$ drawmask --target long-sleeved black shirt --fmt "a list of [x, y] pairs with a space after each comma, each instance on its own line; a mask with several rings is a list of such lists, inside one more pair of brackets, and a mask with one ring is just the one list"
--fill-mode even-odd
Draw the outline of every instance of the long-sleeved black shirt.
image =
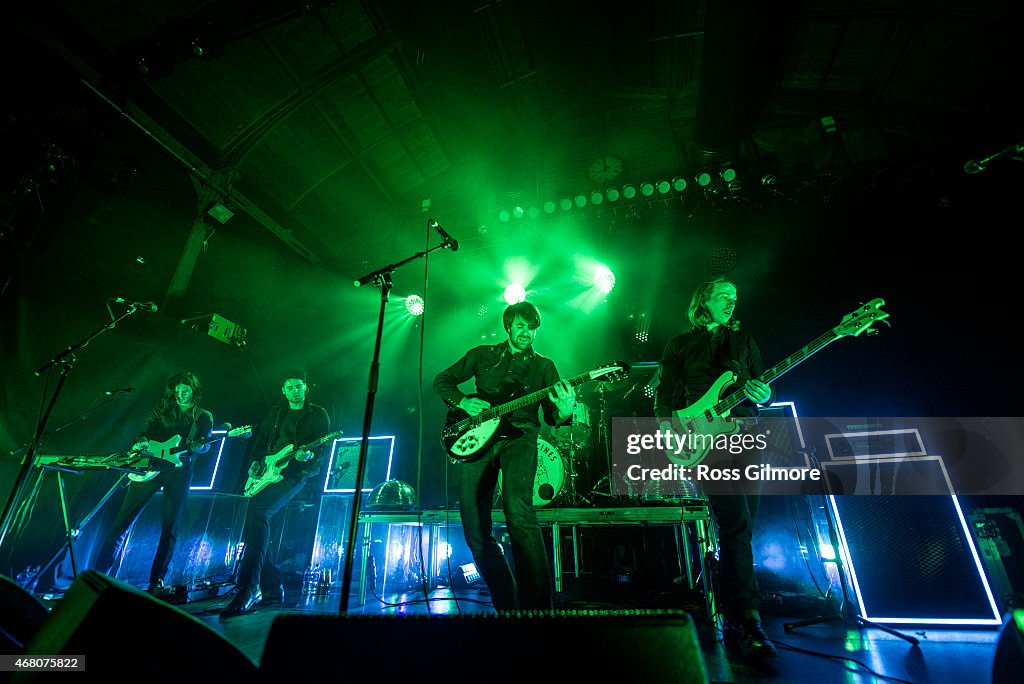
[[[176, 434], [182, 436], [182, 447], [186, 440], [200, 440], [211, 436], [213, 425], [213, 418], [211, 412], [197, 407], [181, 411], [176, 405], [171, 408], [171, 413], [165, 413], [159, 406], [150, 413], [136, 437], [136, 443], [145, 439], [161, 442], [165, 442]], [[194, 452], [190, 451], [187, 455], [181, 457], [183, 461], [191, 460], [193, 454], [201, 454], [207, 452], [210, 448], [210, 444], [205, 444]]]
[[[719, 326], [710, 332], [704, 327], [694, 328], [671, 339], [664, 350], [660, 365], [660, 383], [655, 393], [655, 415], [663, 418], [671, 415], [672, 410], [685, 408], [697, 401], [724, 372], [731, 371], [739, 373], [739, 379], [725, 390], [726, 395], [741, 389], [747, 380], [758, 377], [765, 370], [760, 351], [752, 336], [744, 331], [735, 331]], [[757, 407], [745, 398], [730, 414], [734, 416], [752, 416], [757, 414]]]
[[[253, 459], [262, 459], [268, 455], [274, 454], [290, 444], [297, 446], [318, 440], [329, 432], [329, 416], [323, 407], [307, 401], [302, 409], [291, 409], [287, 403], [282, 402], [272, 408], [256, 429], [255, 436], [250, 446], [249, 456]], [[315, 457], [306, 462], [295, 460], [283, 472], [284, 476], [290, 478], [306, 478], [319, 472], [323, 464], [323, 457], [330, 443], [329, 442], [311, 450]]]
[[[532, 348], [513, 354], [507, 341], [494, 345], [484, 345], [473, 348], [454, 364], [437, 375], [432, 386], [450, 408], [458, 408], [459, 403], [466, 395], [457, 388], [459, 384], [475, 378], [476, 392], [490, 394], [500, 391], [503, 384], [521, 389], [515, 396], [522, 396], [555, 384], [560, 378], [554, 363], [549, 359], [535, 352]], [[539, 432], [540, 422], [536, 403], [513, 411], [508, 417], [510, 424], [535, 434]], [[546, 394], [539, 402], [546, 422], [553, 427], [556, 423], [557, 409]]]

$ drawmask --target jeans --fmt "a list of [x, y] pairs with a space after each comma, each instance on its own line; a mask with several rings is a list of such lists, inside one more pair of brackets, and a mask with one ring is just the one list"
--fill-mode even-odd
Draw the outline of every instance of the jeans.
[[165, 577], [176, 547], [178, 532], [193, 475], [193, 466], [189, 462], [178, 469], [161, 474], [146, 482], [133, 482], [129, 487], [119, 509], [116, 520], [96, 553], [97, 567], [112, 576], [116, 575], [121, 563], [126, 544], [135, 523], [146, 505], [158, 490], [163, 487], [161, 507], [161, 532], [150, 573], [150, 587]]
[[[537, 458], [537, 435], [529, 432], [517, 438], [497, 441], [480, 459], [456, 466], [460, 472], [460, 508], [465, 537], [477, 567], [489, 590], [495, 610], [550, 610], [554, 606], [547, 556], [543, 538], [533, 506], [533, 492]], [[491, 508], [499, 472], [502, 476], [502, 501], [511, 542], [515, 571], [514, 576], [493, 533]]]
[[[286, 477], [282, 481], [270, 485], [249, 500], [243, 531], [244, 553], [237, 575], [237, 584], [242, 587], [253, 587], [259, 585], [263, 573], [270, 542], [269, 535], [271, 518], [297, 495], [303, 487], [304, 480]], [[275, 569], [269, 572], [267, 586], [276, 586], [279, 581], [279, 576]]]

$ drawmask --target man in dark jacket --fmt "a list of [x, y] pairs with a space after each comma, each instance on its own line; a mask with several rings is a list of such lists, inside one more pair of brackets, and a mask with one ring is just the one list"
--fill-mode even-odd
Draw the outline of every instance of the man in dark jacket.
[[[299, 493], [306, 479], [321, 470], [323, 453], [328, 449], [326, 444], [311, 450], [300, 449], [294, 453], [294, 459], [282, 470], [283, 480], [268, 485], [249, 500], [243, 532], [244, 554], [237, 575], [238, 593], [219, 616], [226, 618], [249, 612], [263, 600], [260, 577], [274, 575], [273, 600], [283, 602], [283, 590], [277, 572], [264, 573], [269, 544], [270, 519]], [[273, 407], [257, 428], [249, 453], [253, 458], [249, 471], [250, 477], [259, 477], [266, 465], [263, 457], [277, 453], [291, 445], [296, 447], [320, 439], [328, 433], [329, 419], [325, 408], [306, 401], [308, 388], [305, 370], [291, 369], [284, 372], [281, 381], [281, 388], [285, 401]]]
[[[457, 464], [460, 493], [460, 510], [465, 536], [479, 571], [489, 589], [495, 610], [532, 609], [549, 610], [554, 606], [546, 552], [533, 505], [533, 493], [537, 464], [537, 444], [539, 428], [538, 402], [508, 413], [507, 422], [522, 433], [516, 436], [497, 438], [474, 460]], [[457, 388], [459, 384], [475, 378], [477, 394], [493, 397], [495, 404], [504, 392], [514, 390], [518, 397], [548, 387], [554, 387], [539, 403], [546, 421], [553, 426], [567, 423], [571, 419], [576, 402], [575, 391], [568, 382], [560, 380], [553, 362], [534, 351], [533, 344], [541, 315], [533, 303], [521, 302], [508, 307], [503, 314], [503, 323], [509, 339], [500, 344], [474, 347], [453, 365], [436, 376], [433, 387], [449, 407], [476, 416], [492, 405], [483, 397], [468, 397]], [[516, 566], [515, 579], [492, 530], [491, 508], [499, 472], [502, 476], [502, 499]]]

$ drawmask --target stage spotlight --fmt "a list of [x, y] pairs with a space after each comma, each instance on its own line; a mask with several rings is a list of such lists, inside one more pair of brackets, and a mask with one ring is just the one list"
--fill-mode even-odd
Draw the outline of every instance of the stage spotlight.
[[633, 199], [636, 195], [636, 188], [632, 184], [628, 184], [623, 186], [622, 195], [625, 199]]
[[405, 305], [408, 313], [414, 316], [419, 316], [423, 314], [425, 306], [424, 301], [419, 295], [411, 295], [405, 298]]
[[499, 221], [504, 222], [509, 222], [511, 217], [509, 212], [505, 210], [501, 210], [498, 214]]
[[645, 182], [641, 184], [641, 192], [644, 197], [649, 197], [653, 194], [655, 189], [653, 184], [649, 182]]
[[685, 190], [687, 183], [685, 179], [681, 177], [677, 177], [672, 180], [673, 189], [677, 192], [681, 192]]
[[583, 194], [575, 196], [575, 206], [579, 208], [585, 207], [587, 203], [587, 199]]
[[606, 193], [609, 202], [615, 202], [619, 199], [620, 195], [619, 190], [613, 187], [608, 189]]
[[762, 186], [771, 188], [777, 184], [777, 178], [774, 174], [768, 173], [762, 176], [760, 181]]
[[657, 189], [658, 193], [663, 195], [668, 194], [671, 188], [670, 183], [666, 180], [662, 180], [657, 183]]
[[615, 277], [612, 271], [605, 267], [599, 267], [596, 271], [594, 277], [594, 286], [601, 292], [605, 294], [609, 293], [614, 288], [615, 282]]
[[594, 190], [596, 191], [592, 191], [590, 198], [591, 203], [595, 205], [599, 205], [603, 203], [604, 197], [600, 191]]
[[534, 219], [539, 216], [540, 210], [535, 206], [530, 206], [527, 211], [527, 215], [530, 219]]
[[512, 216], [517, 219], [522, 219], [525, 214], [525, 210], [520, 206], [515, 206], [512, 212]]
[[526, 297], [526, 293], [524, 287], [517, 283], [512, 283], [504, 289], [504, 298], [507, 304], [512, 305], [524, 301]]
[[560, 208], [565, 211], [567, 211], [572, 208], [572, 200], [567, 197], [563, 197], [560, 201]]
[[736, 179], [736, 170], [730, 167], [724, 167], [720, 172], [720, 176], [722, 180], [728, 183]]
[[556, 206], [555, 202], [549, 200], [545, 202], [543, 206], [544, 212], [550, 214], [554, 213]]
[[699, 186], [706, 187], [710, 185], [712, 179], [710, 174], [706, 171], [702, 171], [697, 175], [695, 179]]

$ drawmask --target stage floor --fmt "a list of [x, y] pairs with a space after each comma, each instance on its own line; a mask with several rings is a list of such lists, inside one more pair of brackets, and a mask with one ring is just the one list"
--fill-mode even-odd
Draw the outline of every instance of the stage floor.
[[[845, 681], [851, 684], [884, 681], [871, 674], [864, 666], [884, 676], [917, 683], [989, 681], [998, 633], [994, 630], [937, 629], [905, 631], [921, 640], [917, 647], [877, 629], [858, 630], [849, 624], [827, 623], [803, 627], [786, 634], [782, 624], [807, 617], [763, 614], [766, 631], [779, 648], [779, 657], [764, 667], [729, 661], [711, 624], [696, 611], [692, 611], [711, 681], [764, 683]], [[274, 618], [284, 613], [337, 614], [340, 595], [335, 592], [325, 597], [304, 597], [297, 593], [286, 595], [286, 607], [259, 608], [253, 613], [221, 621], [217, 615], [230, 596], [178, 606], [225, 636], [228, 640], [258, 664]], [[687, 594], [669, 591], [654, 595], [600, 587], [597, 582], [567, 582], [566, 590], [556, 595], [556, 607], [575, 610], [646, 607], [686, 608]], [[429, 613], [493, 613], [487, 594], [473, 586], [460, 590], [457, 607], [448, 588], [431, 592]], [[359, 607], [352, 596], [351, 614], [426, 615], [429, 606], [419, 594], [388, 594], [385, 601], [374, 599]], [[561, 644], [537, 644], [537, 648], [575, 657], [604, 657], [570, 648], [572, 641], [568, 635]], [[458, 679], [457, 651], [439, 656], [451, 669], [452, 679]]]

